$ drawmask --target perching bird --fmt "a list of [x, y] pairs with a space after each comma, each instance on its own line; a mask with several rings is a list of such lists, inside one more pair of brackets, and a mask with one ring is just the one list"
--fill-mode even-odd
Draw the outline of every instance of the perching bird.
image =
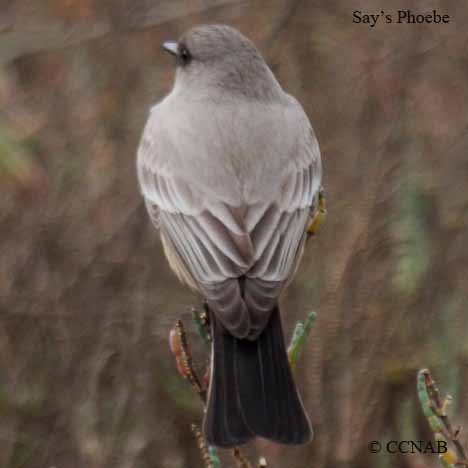
[[152, 108], [142, 138], [137, 157], [138, 178], [151, 220], [159, 228], [165, 253], [170, 265], [181, 281], [204, 296], [209, 306], [213, 340], [211, 372], [206, 413], [203, 426], [205, 436], [210, 444], [227, 448], [242, 444], [257, 435], [283, 444], [302, 444], [312, 439], [312, 429], [293, 379], [285, 347], [278, 303], [280, 295], [293, 277], [303, 252], [307, 231], [319, 209], [319, 193], [322, 171], [319, 147], [309, 120], [297, 100], [284, 91], [252, 42], [230, 26], [210, 25], [194, 28], [185, 33], [178, 42], [166, 42], [163, 47], [176, 58], [177, 68], [173, 89], [165, 98]]

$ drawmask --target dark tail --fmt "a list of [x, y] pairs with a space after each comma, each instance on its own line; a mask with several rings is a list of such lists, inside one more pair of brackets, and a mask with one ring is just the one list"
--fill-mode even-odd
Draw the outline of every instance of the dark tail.
[[207, 440], [210, 444], [222, 447], [230, 447], [243, 444], [255, 436], [263, 437], [280, 443], [293, 445], [306, 443], [312, 439], [312, 430], [293, 379], [285, 347], [279, 310], [276, 306], [266, 327], [256, 341], [237, 339], [227, 332], [216, 319], [212, 316], [213, 345], [211, 379], [207, 408], [204, 424], [204, 432]]

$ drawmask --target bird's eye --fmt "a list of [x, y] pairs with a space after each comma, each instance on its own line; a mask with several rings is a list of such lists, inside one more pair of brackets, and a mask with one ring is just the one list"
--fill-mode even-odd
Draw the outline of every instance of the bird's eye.
[[185, 66], [189, 64], [192, 58], [190, 53], [186, 46], [182, 45], [179, 46], [178, 56], [179, 62], [181, 66]]

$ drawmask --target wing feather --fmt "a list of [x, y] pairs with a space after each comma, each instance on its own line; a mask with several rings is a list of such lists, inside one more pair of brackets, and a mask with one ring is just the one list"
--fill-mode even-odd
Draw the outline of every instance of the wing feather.
[[[151, 218], [156, 227], [160, 226], [165, 249], [171, 265], [181, 279], [190, 286], [201, 291], [213, 306], [225, 327], [238, 337], [254, 336], [263, 329], [283, 287], [289, 282], [296, 269], [302, 252], [311, 209], [319, 189], [321, 177], [321, 165], [318, 144], [306, 117], [290, 159], [281, 170], [285, 174], [277, 191], [265, 199], [252, 201], [244, 200], [242, 206], [232, 206], [212, 188], [188, 179], [191, 175], [175, 169], [164, 163], [160, 153], [176, 151], [162, 125], [158, 132], [153, 119], [147, 125], [139, 148], [137, 165], [140, 186]], [[162, 139], [164, 145], [158, 143]]]

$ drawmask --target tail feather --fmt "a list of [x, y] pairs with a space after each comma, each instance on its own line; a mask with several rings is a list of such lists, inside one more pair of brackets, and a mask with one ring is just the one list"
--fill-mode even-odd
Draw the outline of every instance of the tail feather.
[[233, 359], [234, 353], [235, 339], [225, 331], [220, 323], [213, 316], [212, 321], [213, 349], [212, 355], [210, 385], [207, 408], [203, 428], [206, 439], [210, 444], [222, 447], [229, 447], [241, 445], [255, 436], [246, 425], [241, 412], [237, 396], [235, 380], [234, 363]]
[[220, 446], [232, 446], [244, 443], [256, 435], [281, 443], [291, 445], [306, 443], [312, 438], [312, 430], [293, 379], [284, 342], [279, 309], [275, 308], [266, 327], [256, 340], [237, 339], [224, 330], [214, 319], [213, 332], [214, 341], [213, 348], [212, 375], [207, 412], [204, 425], [205, 434], [209, 443]]

